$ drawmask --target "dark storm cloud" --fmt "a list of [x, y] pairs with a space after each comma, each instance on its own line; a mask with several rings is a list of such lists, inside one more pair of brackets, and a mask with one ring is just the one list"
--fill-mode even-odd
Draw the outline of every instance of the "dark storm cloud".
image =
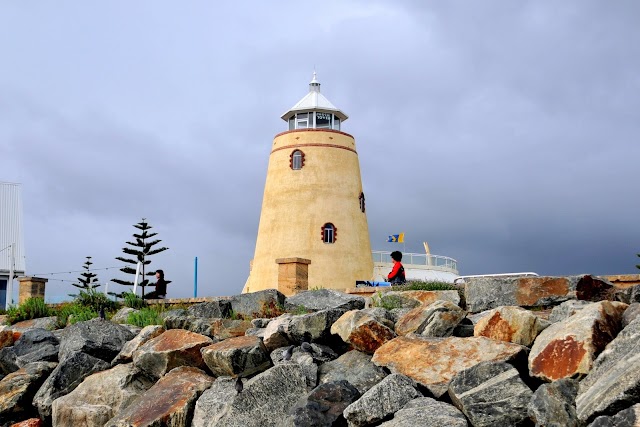
[[388, 234], [406, 231], [408, 251], [420, 252], [426, 239], [435, 253], [458, 258], [462, 274], [522, 271], [552, 274], [633, 272], [640, 240], [637, 168], [640, 101], [640, 32], [635, 21], [640, 7], [634, 2], [417, 2], [328, 2], [295, 7], [285, 2], [253, 2], [245, 7], [205, 2], [176, 5], [166, 2], [112, 2], [107, 7], [70, 1], [50, 6], [0, 5], [0, 53], [9, 67], [0, 72], [0, 148], [5, 167], [0, 179], [24, 183], [25, 224], [29, 270], [58, 271], [80, 267], [84, 255], [94, 255], [99, 266], [111, 266], [138, 219], [147, 216], [170, 250], [156, 260], [174, 281], [173, 297], [190, 295], [194, 255], [200, 258], [200, 294], [238, 293], [245, 281], [253, 252], [271, 140], [287, 126], [278, 117], [304, 95], [313, 66], [317, 67], [323, 93], [350, 116], [343, 129], [357, 137], [372, 245], [376, 249], [392, 249], [384, 243]]

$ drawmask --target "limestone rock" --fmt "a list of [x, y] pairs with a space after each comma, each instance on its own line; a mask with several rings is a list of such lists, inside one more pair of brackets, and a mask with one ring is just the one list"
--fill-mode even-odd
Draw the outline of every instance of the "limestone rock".
[[622, 326], [623, 328], [630, 324], [634, 320], [640, 316], [640, 303], [633, 302], [635, 303], [630, 304], [628, 308], [624, 312], [622, 320]]
[[346, 380], [324, 383], [315, 388], [305, 397], [296, 403], [296, 405], [290, 412], [290, 414], [284, 422], [279, 424], [279, 427], [311, 426], [318, 427], [329, 427], [346, 423], [344, 421], [343, 410], [361, 396], [358, 390]]
[[140, 311], [130, 307], [123, 307], [117, 311], [111, 318], [111, 322], [120, 324], [127, 323], [128, 319], [128, 316], [132, 313], [138, 312]]
[[52, 410], [52, 424], [57, 427], [102, 427], [113, 417], [128, 407], [131, 403], [145, 392], [155, 383], [153, 381], [130, 364], [118, 365], [108, 370], [96, 373], [89, 376], [72, 392], [53, 401]]
[[364, 426], [379, 422], [383, 420], [401, 409], [411, 400], [417, 397], [422, 397], [421, 393], [417, 391], [415, 382], [411, 379], [401, 374], [391, 374], [386, 377], [380, 382], [363, 394], [361, 398], [357, 400], [346, 408], [343, 413], [350, 426]]
[[628, 305], [618, 302], [602, 301], [587, 306], [566, 320], [553, 324], [539, 334], [532, 347], [529, 356], [529, 370], [531, 375], [546, 381], [551, 381], [576, 375], [586, 375], [590, 370], [594, 359], [617, 334], [621, 327], [622, 314]]
[[580, 383], [576, 404], [578, 417], [583, 422], [587, 422], [600, 415], [612, 415], [621, 409], [627, 407], [640, 401], [640, 319], [636, 319], [621, 331], [617, 336], [596, 359], [590, 372]]
[[139, 348], [133, 354], [133, 364], [138, 367], [154, 378], [160, 378], [166, 373], [177, 367], [184, 366], [189, 366], [202, 369], [207, 369], [201, 354], [200, 349], [214, 343], [209, 337], [180, 329], [171, 329], [148, 341]]
[[338, 335], [344, 342], [349, 344], [357, 350], [367, 353], [372, 354], [382, 345], [396, 336], [395, 332], [378, 322], [375, 318], [358, 310], [353, 310], [347, 312], [338, 319], [331, 327], [331, 333]]
[[636, 404], [628, 408], [619, 412], [613, 416], [599, 416], [587, 427], [640, 427], [640, 404]]
[[293, 316], [287, 313], [271, 320], [264, 329], [262, 336], [265, 347], [270, 351], [283, 346], [289, 345], [289, 340], [286, 333], [288, 329]]
[[210, 387], [214, 380], [199, 369], [192, 367], [181, 366], [170, 371], [153, 386], [105, 424], [105, 427], [127, 427], [160, 426], [185, 427], [190, 426], [189, 417], [193, 411], [194, 404], [203, 392]]
[[81, 352], [76, 352], [63, 359], [55, 368], [44, 382], [35, 395], [33, 399], [33, 405], [37, 408], [40, 415], [43, 419], [51, 416], [51, 407], [54, 400], [71, 392], [88, 376], [94, 373], [108, 369], [110, 367], [109, 363], [97, 358]]
[[247, 336], [240, 336], [215, 343], [201, 349], [201, 353], [204, 361], [214, 376], [239, 376], [246, 377], [265, 370], [271, 366], [271, 361], [268, 352], [261, 339], [257, 337]]
[[401, 409], [394, 414], [393, 419], [382, 423], [379, 427], [406, 427], [427, 426], [458, 427], [467, 427], [468, 425], [466, 418], [455, 406], [427, 397], [419, 397], [410, 401]]
[[300, 343], [305, 335], [309, 335], [310, 339], [315, 342], [322, 342], [326, 343], [331, 341], [331, 326], [343, 315], [345, 311], [341, 309], [326, 309], [307, 314], [291, 316], [285, 331], [288, 340], [293, 343]]
[[196, 403], [192, 423], [193, 427], [219, 426], [232, 427], [273, 427], [287, 416], [289, 412], [301, 396], [307, 392], [304, 374], [300, 366], [294, 363], [285, 363], [277, 365], [266, 371], [244, 382], [244, 388], [241, 393], [237, 393], [234, 388], [234, 380], [222, 377], [217, 379], [210, 388], [203, 393]]
[[532, 396], [532, 392], [521, 379], [517, 370], [512, 366], [503, 362], [483, 362], [460, 372], [452, 379], [448, 389], [449, 394], [455, 406], [463, 412], [471, 422], [474, 427], [507, 426], [519, 425], [527, 419], [527, 407]]
[[486, 316], [479, 320], [474, 329], [474, 336], [482, 336], [496, 340], [510, 342], [527, 346], [531, 346], [538, 334], [548, 326], [549, 322], [540, 319], [529, 311], [516, 306], [504, 306], [493, 310]]
[[591, 301], [606, 299], [606, 295], [613, 289], [613, 285], [605, 280], [586, 275], [580, 276], [548, 277], [483, 277], [466, 279], [465, 288], [465, 297], [467, 308], [470, 312], [478, 312], [503, 306], [521, 306], [526, 307], [555, 305], [570, 299], [576, 299]]
[[126, 342], [134, 338], [135, 335], [127, 328], [121, 325], [108, 321], [100, 319], [93, 319], [88, 321], [75, 323], [74, 325], [69, 326], [63, 330], [58, 357], [61, 362], [67, 357], [78, 352], [82, 352], [108, 362], [112, 361], [114, 357], [118, 354]]
[[557, 306], [553, 308], [549, 317], [549, 322], [555, 323], [566, 319], [570, 317], [590, 304], [592, 303], [588, 301], [578, 300], [568, 300]]
[[247, 320], [223, 319], [214, 319], [211, 323], [211, 336], [212, 336], [219, 340], [225, 340], [234, 337], [244, 336], [246, 331], [252, 327], [251, 321]]
[[298, 308], [303, 308], [308, 310], [317, 311], [327, 309], [342, 309], [343, 311], [364, 309], [365, 305], [365, 298], [328, 289], [318, 289], [320, 290], [303, 291], [285, 299], [285, 307], [289, 310], [294, 310]]
[[395, 330], [398, 335], [405, 335], [412, 332], [429, 337], [443, 337], [450, 336], [457, 325], [465, 316], [465, 311], [455, 304], [449, 301], [443, 300], [438, 300], [431, 303], [427, 303], [413, 309], [398, 320], [395, 326]]
[[8, 414], [13, 413], [19, 413], [31, 408], [31, 402], [36, 392], [56, 365], [56, 362], [34, 362], [4, 377], [0, 382], [0, 417], [4, 417]]
[[377, 366], [371, 362], [372, 355], [353, 350], [346, 353], [334, 360], [321, 364], [318, 371], [318, 380], [320, 384], [338, 381], [344, 379], [357, 388], [360, 394], [364, 394], [368, 390], [387, 376], [387, 374], [383, 368]]
[[437, 398], [446, 393], [450, 381], [457, 373], [484, 361], [513, 361], [526, 357], [528, 348], [516, 344], [492, 340], [484, 337], [460, 338], [456, 337], [440, 338], [428, 338], [415, 335], [402, 336], [387, 342], [377, 350], [372, 358], [372, 362], [379, 366], [387, 367], [391, 372], [404, 374], [426, 387]]
[[200, 303], [190, 306], [187, 310], [188, 313], [196, 317], [207, 318], [224, 318], [228, 317], [231, 311], [231, 305], [229, 301], [225, 299], [218, 299], [214, 301]]
[[569, 378], [557, 380], [551, 383], [541, 385], [534, 393], [528, 407], [528, 412], [530, 419], [536, 423], [536, 427], [578, 427], [580, 426], [575, 407], [575, 400], [578, 390], [578, 381]]
[[236, 295], [229, 298], [229, 302], [234, 313], [247, 318], [260, 317], [273, 317], [265, 315], [275, 311], [279, 308], [284, 307], [286, 296], [275, 289], [268, 289], [244, 294]]
[[43, 329], [51, 331], [57, 328], [57, 316], [52, 316], [48, 317], [45, 317], [27, 320], [21, 321], [14, 324], [9, 327], [15, 333], [22, 333], [28, 330], [33, 329]]
[[133, 339], [125, 343], [118, 355], [113, 359], [112, 364], [113, 365], [120, 363], [127, 363], [132, 361], [133, 353], [140, 347], [148, 341], [160, 335], [166, 331], [161, 325], [148, 325], [141, 330]]

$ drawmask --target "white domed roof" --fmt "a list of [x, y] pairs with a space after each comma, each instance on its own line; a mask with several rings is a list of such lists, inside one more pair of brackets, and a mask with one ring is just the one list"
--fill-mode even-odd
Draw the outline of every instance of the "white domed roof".
[[282, 119], [286, 121], [297, 112], [313, 111], [328, 112], [332, 113], [343, 121], [349, 118], [347, 115], [332, 104], [320, 91], [320, 84], [317, 80], [315, 71], [314, 71], [312, 80], [309, 85], [309, 93], [290, 109], [281, 116]]

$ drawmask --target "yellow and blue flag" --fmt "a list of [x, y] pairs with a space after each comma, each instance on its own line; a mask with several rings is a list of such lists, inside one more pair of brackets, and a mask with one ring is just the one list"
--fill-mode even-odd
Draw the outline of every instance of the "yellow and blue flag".
[[401, 234], [389, 235], [387, 242], [400, 243], [404, 243], [404, 233], [399, 233]]

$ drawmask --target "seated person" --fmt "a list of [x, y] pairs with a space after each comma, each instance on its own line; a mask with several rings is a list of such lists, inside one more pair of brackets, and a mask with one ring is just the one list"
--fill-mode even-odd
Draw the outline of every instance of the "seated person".
[[405, 271], [403, 266], [401, 262], [402, 258], [402, 253], [399, 251], [395, 251], [390, 254], [393, 261], [393, 269], [385, 280], [391, 283], [391, 285], [398, 285], [406, 283]]
[[152, 292], [148, 293], [144, 295], [144, 299], [158, 299], [166, 297], [166, 286], [169, 282], [165, 281], [164, 274], [163, 270], [157, 270], [155, 275], [157, 280], [155, 284], [150, 284], [147, 286], [155, 286], [156, 290]]

